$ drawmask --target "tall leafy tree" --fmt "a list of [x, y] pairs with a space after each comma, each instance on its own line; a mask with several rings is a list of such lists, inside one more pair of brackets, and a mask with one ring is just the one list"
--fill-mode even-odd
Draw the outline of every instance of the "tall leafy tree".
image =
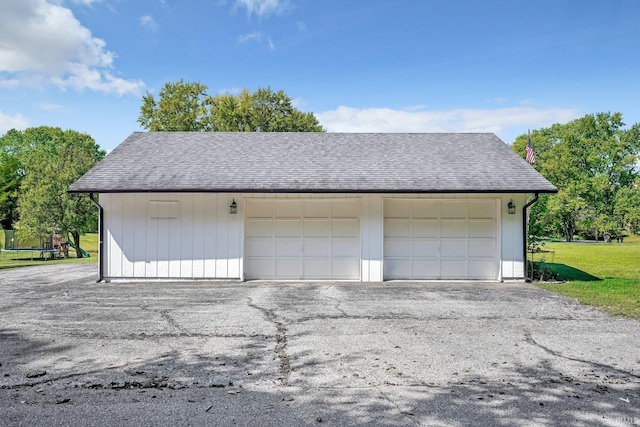
[[158, 101], [149, 91], [143, 96], [143, 100], [138, 121], [144, 128], [152, 132], [159, 131], [169, 132], [174, 131], [203, 131], [210, 130], [207, 115], [206, 100], [210, 97], [206, 94], [207, 86], [196, 82], [184, 82], [182, 79], [175, 83], [167, 82], [159, 93]]
[[144, 96], [138, 121], [148, 131], [188, 131], [251, 132], [259, 131], [266, 132], [320, 132], [324, 130], [313, 113], [300, 111], [293, 106], [293, 100], [281, 90], [276, 92], [268, 88], [261, 88], [252, 93], [244, 88], [238, 95], [224, 94], [213, 97], [206, 93], [207, 85], [180, 80], [174, 83], [166, 83], [156, 99], [152, 94], [148, 93]]
[[10, 130], [0, 138], [0, 224], [5, 229], [12, 229], [15, 222], [17, 222], [19, 217], [17, 208], [20, 186], [25, 173], [24, 169], [20, 161], [20, 155], [22, 147], [22, 132], [15, 130]]
[[616, 195], [616, 198], [614, 202], [614, 214], [618, 221], [618, 227], [623, 228], [628, 228], [630, 232], [637, 235], [640, 234], [640, 177], [633, 185], [627, 188], [621, 188]]
[[[599, 113], [586, 116], [563, 125], [555, 124], [551, 127], [532, 132], [531, 138], [536, 154], [535, 167], [547, 178], [559, 188], [559, 195], [543, 198], [544, 208], [538, 208], [545, 213], [536, 220], [556, 225], [546, 228], [560, 230], [567, 241], [571, 241], [578, 226], [591, 230], [596, 236], [603, 235], [608, 238], [630, 228], [631, 212], [625, 218], [619, 213], [631, 211], [615, 206], [628, 204], [627, 198], [634, 196], [633, 188], [637, 186], [640, 145], [640, 124], [626, 128], [620, 113]], [[523, 156], [528, 136], [520, 135], [511, 147]]]
[[25, 130], [23, 134], [23, 143], [26, 148], [21, 155], [21, 160], [25, 170], [25, 175], [21, 183], [18, 204], [20, 219], [17, 224], [17, 228], [24, 236], [41, 238], [51, 235], [57, 227], [63, 235], [71, 235], [76, 248], [77, 256], [82, 256], [79, 250], [81, 234], [95, 230], [97, 222], [97, 210], [86, 195], [70, 194], [67, 191], [70, 185], [104, 157], [105, 153], [89, 135], [70, 130], [63, 131], [59, 128], [40, 127]]

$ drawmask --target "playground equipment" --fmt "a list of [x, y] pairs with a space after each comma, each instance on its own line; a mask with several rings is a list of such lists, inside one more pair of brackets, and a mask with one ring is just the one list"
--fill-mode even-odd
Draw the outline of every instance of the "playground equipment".
[[2, 252], [15, 253], [16, 259], [18, 258], [20, 253], [30, 253], [32, 261], [35, 257], [34, 254], [39, 254], [39, 257], [44, 259], [48, 256], [53, 259], [58, 251], [58, 249], [53, 247], [51, 239], [30, 240], [26, 239], [20, 240], [15, 230], [3, 230], [5, 237]]
[[[17, 260], [21, 254], [27, 253], [31, 255], [31, 260], [35, 259], [35, 254], [39, 254], [39, 257], [43, 259], [50, 258], [57, 258], [68, 257], [68, 247], [75, 249], [76, 247], [71, 241], [63, 241], [59, 233], [53, 235], [46, 239], [21, 239], [15, 230], [3, 230], [4, 234], [4, 246], [1, 246], [2, 252], [13, 253]], [[78, 248], [83, 257], [89, 258], [90, 254], [82, 248]]]
[[[90, 257], [90, 254], [88, 252], [81, 248], [79, 248], [79, 250], [83, 257], [88, 258]], [[76, 247], [71, 241], [67, 241], [69, 242], [66, 242], [71, 248], [76, 249]]]

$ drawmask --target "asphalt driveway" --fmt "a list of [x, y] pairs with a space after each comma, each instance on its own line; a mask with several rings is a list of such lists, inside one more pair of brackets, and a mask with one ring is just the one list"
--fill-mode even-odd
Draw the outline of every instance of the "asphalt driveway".
[[204, 425], [343, 426], [347, 425], [412, 426], [640, 425], [640, 322], [615, 318], [526, 284], [478, 283], [237, 283], [215, 282], [164, 283], [95, 283], [95, 265], [45, 265], [41, 267], [0, 271], [0, 425]]

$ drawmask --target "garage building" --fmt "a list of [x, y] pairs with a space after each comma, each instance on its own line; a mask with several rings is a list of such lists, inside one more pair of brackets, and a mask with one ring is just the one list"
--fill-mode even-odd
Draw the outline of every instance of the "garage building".
[[557, 189], [492, 133], [429, 134], [247, 133], [135, 132], [71, 187], [70, 192], [91, 194], [101, 212], [100, 278], [111, 279], [354, 280], [376, 282], [386, 280], [524, 280], [525, 207], [534, 194], [557, 193]]

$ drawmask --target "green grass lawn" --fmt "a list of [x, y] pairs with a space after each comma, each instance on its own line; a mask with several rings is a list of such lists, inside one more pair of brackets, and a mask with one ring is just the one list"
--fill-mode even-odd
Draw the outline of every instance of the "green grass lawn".
[[[51, 264], [78, 263], [97, 263], [98, 239], [97, 233], [92, 233], [81, 236], [81, 247], [91, 254], [91, 258], [75, 258], [75, 250], [70, 248], [69, 254], [71, 258], [63, 259], [41, 259], [38, 252], [30, 253], [18, 252], [20, 253], [0, 251], [0, 270], [3, 269], [36, 265]], [[0, 230], [0, 243], [4, 246], [4, 232]]]
[[[535, 257], [545, 256], [547, 264], [559, 274], [559, 279], [568, 283], [558, 284], [535, 283], [537, 286], [574, 299], [583, 304], [595, 306], [613, 315], [623, 316], [640, 320], [640, 243], [607, 244], [603, 243], [563, 243], [551, 242], [546, 244], [544, 249], [553, 252], [540, 254]], [[637, 238], [632, 238], [625, 241], [636, 242]]]

